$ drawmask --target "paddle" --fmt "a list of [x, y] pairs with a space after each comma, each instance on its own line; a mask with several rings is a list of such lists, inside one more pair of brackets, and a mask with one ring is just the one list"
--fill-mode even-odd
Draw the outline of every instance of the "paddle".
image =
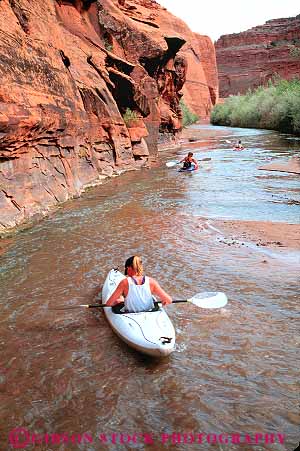
[[78, 305], [62, 307], [54, 307], [48, 309], [50, 310], [67, 310], [83, 308], [100, 308], [109, 307], [105, 304], [80, 304]]
[[[179, 164], [180, 164], [180, 162], [172, 161], [169, 162], [168, 163], [167, 161], [166, 166], [170, 168], [175, 166]], [[197, 160], [200, 162], [211, 161], [211, 158], [208, 157], [200, 160]]]
[[199, 293], [195, 295], [191, 298], [184, 300], [173, 300], [173, 303], [180, 303], [184, 302], [191, 303], [197, 306], [197, 307], [211, 309], [220, 308], [224, 307], [227, 303], [228, 301], [227, 297], [225, 293], [219, 292], [202, 292], [204, 293]]
[[[173, 303], [191, 303], [196, 306], [202, 308], [214, 309], [223, 307], [228, 303], [227, 297], [224, 293], [220, 292], [202, 292], [204, 293], [199, 293], [195, 295], [191, 298], [182, 300], [173, 300]], [[105, 304], [81, 304], [79, 305], [63, 307], [50, 308], [50, 310], [65, 310], [83, 308], [102, 308], [109, 307]]]
[[167, 161], [166, 166], [170, 168], [171, 167], [173, 167], [179, 164], [180, 164], [180, 162], [172, 161], [169, 162], [168, 163]]

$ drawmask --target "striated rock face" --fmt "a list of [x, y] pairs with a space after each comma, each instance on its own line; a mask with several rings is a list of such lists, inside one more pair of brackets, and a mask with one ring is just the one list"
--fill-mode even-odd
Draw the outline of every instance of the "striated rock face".
[[224, 35], [215, 43], [220, 86], [220, 96], [225, 97], [239, 93], [243, 94], [250, 88], [255, 88], [264, 84], [276, 74], [278, 74], [285, 79], [290, 79], [300, 74], [300, 16], [295, 17], [279, 19], [267, 21], [264, 25], [255, 27], [247, 31], [237, 34]]
[[[199, 41], [184, 23], [170, 14], [153, 0], [42, 0], [0, 0], [0, 232], [20, 224], [35, 215], [43, 214], [56, 204], [78, 195], [89, 185], [100, 183], [103, 178], [144, 165], [148, 160], [156, 158], [159, 133], [168, 133], [175, 137], [181, 128], [181, 110], [178, 104], [184, 88], [195, 111], [206, 114], [217, 95], [216, 81], [206, 81], [213, 69], [213, 62], [202, 63], [203, 58], [213, 60], [215, 52], [200, 56], [201, 51]], [[194, 95], [198, 96], [195, 106], [191, 100]]]

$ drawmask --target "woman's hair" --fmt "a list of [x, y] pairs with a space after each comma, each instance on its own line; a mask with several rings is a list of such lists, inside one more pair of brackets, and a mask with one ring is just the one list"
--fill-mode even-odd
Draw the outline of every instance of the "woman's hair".
[[193, 153], [192, 152], [188, 152], [188, 156], [193, 156]]
[[142, 261], [140, 257], [138, 256], [133, 256], [129, 258], [128, 258], [125, 263], [125, 275], [127, 275], [127, 268], [130, 267], [134, 270], [137, 276], [139, 276], [143, 275], [143, 270]]

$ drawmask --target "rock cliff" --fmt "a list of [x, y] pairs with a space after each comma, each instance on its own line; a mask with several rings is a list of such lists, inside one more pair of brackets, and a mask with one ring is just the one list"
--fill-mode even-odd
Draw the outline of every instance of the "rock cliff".
[[226, 97], [230, 95], [243, 94], [250, 88], [252, 89], [264, 84], [276, 74], [280, 75], [283, 79], [290, 79], [300, 74], [300, 14], [298, 16], [267, 21], [264, 25], [258, 26], [241, 33], [222, 36], [215, 44], [219, 77], [220, 97]]
[[153, 0], [0, 0], [0, 232], [6, 231], [34, 216], [46, 213], [52, 206], [78, 195], [88, 186], [98, 183], [105, 177], [144, 165], [150, 159], [156, 159], [159, 134], [174, 136], [180, 131], [182, 116], [179, 101], [184, 90], [189, 105], [205, 120], [218, 95], [214, 48], [207, 38], [195, 36], [181, 20], [173, 16]]

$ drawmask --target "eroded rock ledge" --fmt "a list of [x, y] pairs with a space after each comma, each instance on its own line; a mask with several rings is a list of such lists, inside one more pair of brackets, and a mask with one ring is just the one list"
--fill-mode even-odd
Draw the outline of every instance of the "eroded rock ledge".
[[[43, 214], [56, 204], [78, 195], [89, 185], [100, 183], [105, 177], [145, 165], [149, 159], [156, 159], [159, 133], [176, 136], [181, 128], [181, 111], [179, 103], [184, 88], [188, 100], [196, 93], [198, 110], [204, 119], [218, 97], [215, 58], [206, 37], [195, 36], [181, 20], [174, 17], [153, 0], [97, 0], [0, 0], [0, 199], [0, 232], [6, 231], [26, 221], [33, 216]], [[189, 76], [190, 87], [185, 88], [188, 63], [193, 69]], [[205, 65], [200, 60], [200, 40], [204, 47]]]

